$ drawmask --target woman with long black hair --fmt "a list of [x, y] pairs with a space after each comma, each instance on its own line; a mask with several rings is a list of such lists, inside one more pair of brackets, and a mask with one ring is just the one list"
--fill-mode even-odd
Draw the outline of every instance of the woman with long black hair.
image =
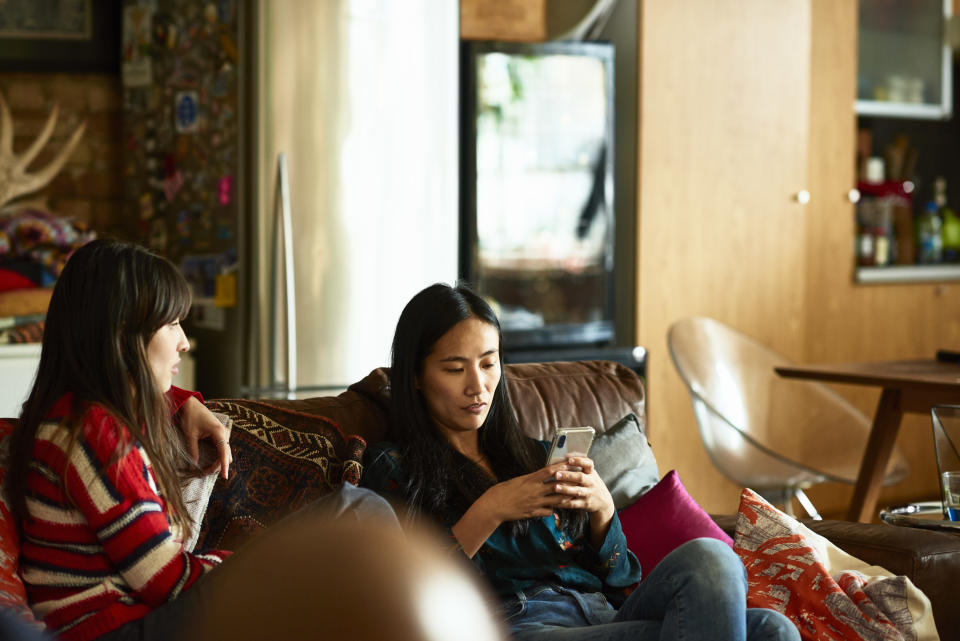
[[576, 456], [545, 466], [547, 445], [525, 437], [517, 424], [503, 375], [500, 324], [489, 305], [467, 287], [436, 284], [417, 293], [401, 313], [393, 340], [390, 376], [393, 441], [368, 448], [364, 484], [403, 505], [414, 520], [428, 518], [447, 528], [453, 547], [461, 550], [485, 576], [502, 601], [503, 614], [516, 639], [623, 640], [684, 639], [737, 640], [799, 640], [798, 630], [785, 616], [772, 610], [746, 608], [746, 580], [743, 564], [728, 546], [713, 539], [695, 539], [674, 550], [641, 582], [641, 566], [628, 548], [609, 492], [588, 457]]

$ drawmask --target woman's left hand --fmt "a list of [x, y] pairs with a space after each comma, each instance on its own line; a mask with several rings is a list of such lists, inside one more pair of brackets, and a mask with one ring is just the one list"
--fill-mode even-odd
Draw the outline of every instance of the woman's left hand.
[[568, 497], [559, 507], [585, 510], [590, 516], [591, 537], [596, 547], [600, 547], [605, 537], [616, 509], [611, 494], [596, 470], [592, 459], [579, 456], [572, 456], [567, 459], [565, 468], [554, 473], [554, 489], [556, 493]]
[[203, 470], [206, 473], [214, 472], [219, 465], [221, 474], [224, 479], [228, 478], [229, 465], [232, 461], [232, 455], [229, 445], [229, 431], [214, 415], [206, 406], [195, 397], [189, 397], [179, 410], [180, 418], [179, 424], [189, 453], [195, 463], [199, 463], [199, 441], [203, 439], [210, 439], [217, 450], [217, 458]]

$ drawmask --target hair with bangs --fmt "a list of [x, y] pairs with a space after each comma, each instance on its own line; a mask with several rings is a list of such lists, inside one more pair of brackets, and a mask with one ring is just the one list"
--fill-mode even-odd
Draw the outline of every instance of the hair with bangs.
[[[56, 402], [67, 392], [73, 395], [72, 411], [62, 425], [68, 426], [68, 460], [83, 425], [83, 406], [92, 403], [103, 407], [120, 422], [146, 451], [173, 521], [179, 522], [188, 534], [190, 528], [180, 490], [182, 475], [196, 471], [172, 422], [167, 397], [157, 384], [148, 361], [147, 348], [155, 332], [165, 325], [185, 318], [190, 308], [191, 295], [188, 283], [171, 262], [137, 245], [107, 238], [90, 242], [73, 252], [56, 283], [47, 313], [39, 365], [33, 387], [21, 410], [20, 423], [13, 435], [10, 477], [10, 497], [21, 524], [26, 517], [26, 478], [36, 432]], [[128, 452], [134, 443], [126, 441], [115, 454], [118, 459]]]

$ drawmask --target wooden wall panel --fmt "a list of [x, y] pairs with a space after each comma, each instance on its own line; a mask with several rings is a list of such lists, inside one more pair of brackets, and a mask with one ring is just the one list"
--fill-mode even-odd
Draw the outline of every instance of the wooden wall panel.
[[[695, 314], [712, 316], [751, 335], [799, 362], [898, 359], [932, 356], [937, 348], [960, 345], [960, 283], [861, 286], [854, 283], [854, 207], [846, 197], [855, 180], [854, 167], [857, 0], [811, 0], [773, 8], [724, 3], [724, 11], [694, 2], [672, 7], [645, 2], [640, 18], [641, 36], [637, 340], [650, 349], [650, 433], [663, 471], [676, 467], [693, 495], [711, 512], [734, 510], [740, 487], [722, 478], [709, 461], [699, 437], [688, 396], [671, 363], [665, 341], [666, 329], [677, 318]], [[929, 417], [906, 416], [898, 443], [915, 470], [907, 481], [882, 491], [881, 505], [937, 495], [936, 476]], [[831, 517], [844, 515], [852, 492], [850, 485], [826, 484], [809, 492], [820, 510]], [[879, 390], [839, 385], [835, 389], [872, 417], [879, 397]], [[811, 203], [803, 209], [784, 200], [802, 185], [811, 190]]]
[[752, 335], [796, 359], [803, 354], [805, 271], [805, 211], [790, 198], [806, 185], [807, 112], [810, 17], [808, 0], [771, 3], [762, 0], [716, 3], [711, 0], [691, 0], [676, 3], [644, 2], [640, 12], [640, 87], [638, 273], [637, 338], [649, 351], [650, 437], [663, 473], [676, 467], [691, 493], [710, 511], [734, 511], [741, 488], [722, 478], [709, 461], [698, 434], [689, 398], [667, 352], [666, 333], [671, 322], [690, 315], [709, 315]]
[[462, 39], [531, 42], [544, 41], [547, 36], [547, 21], [546, 0], [460, 0], [460, 35]]
[[[812, 196], [809, 208], [807, 256], [808, 271], [805, 322], [806, 346], [802, 361], [845, 361], [829, 344], [834, 340], [825, 334], [830, 329], [824, 319], [838, 316], [845, 306], [846, 284], [852, 281], [853, 268], [854, 208], [846, 193], [855, 185], [855, 147], [856, 118], [853, 107], [857, 59], [857, 4], [855, 0], [813, 0], [811, 7], [814, 27], [811, 51], [810, 150], [809, 174]], [[852, 495], [852, 487], [844, 484], [829, 484], [813, 489], [809, 493], [820, 511], [827, 514], [844, 512]], [[828, 69], [831, 73], [817, 73], [822, 69]]]

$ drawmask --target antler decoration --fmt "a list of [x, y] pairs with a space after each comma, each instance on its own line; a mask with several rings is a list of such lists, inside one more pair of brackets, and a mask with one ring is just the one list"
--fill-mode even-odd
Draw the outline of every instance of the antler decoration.
[[48, 141], [55, 127], [58, 118], [59, 108], [54, 106], [41, 132], [27, 150], [19, 157], [13, 153], [13, 123], [8, 107], [1, 93], [0, 95], [0, 208], [20, 196], [40, 190], [49, 183], [64, 165], [84, 134], [86, 123], [82, 123], [73, 133], [68, 141], [55, 158], [44, 167], [32, 173], [25, 171]]

